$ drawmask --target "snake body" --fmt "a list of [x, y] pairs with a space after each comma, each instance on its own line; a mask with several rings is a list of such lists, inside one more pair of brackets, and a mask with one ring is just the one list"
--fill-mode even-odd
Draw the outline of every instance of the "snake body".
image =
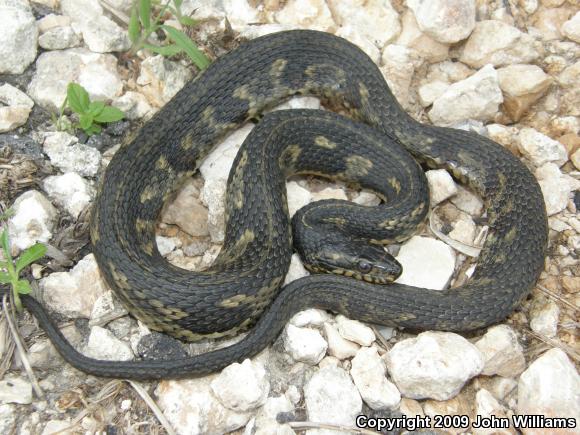
[[[247, 337], [231, 347], [179, 360], [114, 362], [89, 359], [73, 349], [38, 302], [29, 296], [22, 299], [66, 360], [77, 368], [96, 375], [140, 379], [184, 377], [209, 373], [256, 354], [275, 338], [293, 313], [312, 306], [327, 309], [364, 321], [409, 328], [466, 331], [481, 328], [504, 319], [530, 291], [543, 268], [547, 236], [547, 219], [541, 190], [529, 170], [508, 151], [487, 138], [467, 131], [424, 125], [409, 117], [395, 100], [378, 68], [360, 49], [342, 39], [324, 33], [304, 30], [277, 33], [253, 40], [222, 57], [187, 85], [128, 142], [117, 152], [108, 167], [93, 209], [91, 235], [95, 255], [103, 276], [131, 313], [150, 327], [184, 340], [233, 334], [254, 325]], [[405, 182], [408, 194], [402, 192], [394, 162], [402, 164], [401, 172], [416, 172], [419, 166], [400, 157], [380, 158], [380, 151], [386, 142], [402, 144], [420, 163], [447, 169], [486, 199], [489, 232], [471, 280], [459, 288], [436, 291], [399, 284], [384, 286], [334, 275], [314, 275], [295, 280], [281, 289], [292, 252], [290, 224], [286, 204], [284, 180], [288, 174], [306, 172], [342, 179], [395, 198], [402, 211], [390, 204], [373, 210], [334, 201], [327, 202], [328, 220], [376, 243], [399, 239], [398, 230], [408, 235], [412, 224], [421, 221], [427, 212], [425, 188], [419, 183]], [[249, 138], [254, 145], [243, 146], [230, 173], [226, 214], [226, 237], [222, 251], [209, 270], [191, 273], [168, 264], [155, 249], [154, 228], [162, 206], [179, 180], [193, 172], [219, 139], [241, 124], [257, 117], [266, 109], [294, 95], [313, 95], [346, 107], [356, 123], [331, 114], [304, 111], [266, 115], [259, 131]], [[259, 152], [266, 156], [259, 164], [248, 158]]]

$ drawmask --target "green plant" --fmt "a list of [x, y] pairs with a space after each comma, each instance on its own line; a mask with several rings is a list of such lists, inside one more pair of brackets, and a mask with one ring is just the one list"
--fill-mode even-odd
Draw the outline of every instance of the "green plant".
[[27, 294], [31, 292], [30, 284], [28, 280], [20, 278], [20, 272], [27, 266], [41, 258], [46, 254], [46, 246], [41, 243], [37, 243], [23, 251], [15, 261], [10, 254], [10, 243], [7, 229], [5, 228], [0, 236], [0, 243], [4, 255], [4, 259], [0, 263], [0, 279], [0, 284], [8, 284], [11, 286], [14, 303], [18, 311], [21, 311], [22, 307], [19, 294]]
[[[165, 56], [171, 56], [184, 52], [198, 68], [203, 69], [207, 67], [210, 63], [209, 59], [198, 48], [185, 33], [173, 27], [162, 24], [162, 20], [167, 12], [171, 13], [182, 25], [193, 26], [198, 23], [190, 17], [186, 16], [181, 13], [182, 0], [168, 0], [165, 4], [161, 5], [159, 1], [143, 0], [137, 0], [133, 7], [128, 29], [129, 37], [132, 43], [131, 53], [135, 53], [143, 48]], [[150, 36], [160, 29], [164, 31], [172, 43], [160, 46], [149, 43]], [[154, 13], [155, 6], [159, 10]]]
[[[88, 93], [81, 85], [74, 83], [69, 83], [67, 87], [67, 94], [60, 109], [59, 118], [53, 120], [58, 130], [72, 131], [75, 128], [82, 128], [87, 135], [91, 135], [100, 133], [102, 128], [100, 124], [118, 121], [124, 118], [124, 113], [115, 107], [109, 106], [100, 101], [91, 101]], [[78, 123], [71, 123], [64, 115], [64, 111], [66, 107], [70, 108], [79, 118]]]

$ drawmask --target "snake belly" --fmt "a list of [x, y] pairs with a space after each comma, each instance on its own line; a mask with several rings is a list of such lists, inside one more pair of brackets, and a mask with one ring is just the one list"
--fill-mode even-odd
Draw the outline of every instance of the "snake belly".
[[[416, 329], [463, 331], [478, 329], [504, 319], [532, 289], [543, 267], [547, 237], [547, 219], [541, 190], [529, 170], [509, 152], [492, 141], [475, 133], [421, 124], [407, 115], [394, 98], [378, 68], [362, 51], [345, 40], [322, 32], [299, 30], [273, 34], [250, 41], [221, 58], [187, 85], [124, 146], [117, 152], [108, 167], [94, 207], [91, 225], [91, 240], [102, 275], [132, 314], [152, 328], [185, 340], [233, 334], [257, 322], [248, 335], [238, 344], [206, 354], [177, 360], [116, 362], [94, 360], [77, 353], [67, 342], [38, 303], [31, 298], [23, 298], [24, 305], [33, 312], [61, 354], [74, 366], [95, 375], [141, 379], [175, 378], [209, 373], [257, 353], [275, 338], [293, 313], [308, 307], [326, 308], [364, 321]], [[371, 129], [402, 144], [418, 161], [430, 166], [445, 168], [484, 197], [487, 208], [488, 237], [477, 261], [477, 267], [469, 283], [458, 288], [436, 291], [397, 284], [384, 287], [333, 275], [314, 275], [295, 280], [280, 291], [291, 252], [289, 233], [278, 230], [288, 223], [285, 201], [262, 204], [258, 182], [238, 189], [242, 194], [227, 203], [226, 220], [233, 226], [214, 265], [205, 271], [192, 273], [173, 266], [160, 257], [154, 243], [154, 228], [162, 206], [178, 181], [194, 171], [219, 138], [246, 121], [257, 117], [267, 108], [294, 95], [314, 95], [346, 107], [362, 129]], [[364, 149], [353, 149], [342, 173], [357, 178], [370, 160]], [[290, 165], [300, 149], [288, 146], [284, 157]], [[252, 211], [260, 207], [269, 210], [258, 217]], [[256, 242], [265, 242], [268, 249], [253, 249]], [[232, 172], [230, 182], [241, 183]], [[283, 183], [268, 177], [266, 183]], [[253, 207], [242, 207], [252, 200]], [[237, 164], [245, 158], [239, 154]]]

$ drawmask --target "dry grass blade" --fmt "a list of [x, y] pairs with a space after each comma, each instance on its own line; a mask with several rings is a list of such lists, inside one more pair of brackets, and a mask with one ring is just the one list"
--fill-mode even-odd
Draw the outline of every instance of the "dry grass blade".
[[578, 307], [569, 302], [560, 296], [554, 293], [545, 287], [539, 284], [537, 284], [537, 288], [548, 296], [560, 302], [570, 308], [574, 311], [580, 311], [580, 307]]
[[15, 347], [14, 341], [10, 339], [9, 327], [7, 321], [3, 312], [0, 312], [0, 376], [0, 380], [3, 379], [5, 372], [9, 369]]
[[2, 308], [15, 344], [19, 354], [20, 359], [36, 394], [40, 398], [44, 398], [44, 394], [38, 383], [38, 382], [30, 365], [27, 355], [27, 351], [22, 341], [19, 333], [13, 321], [12, 313], [10, 311], [8, 307], [8, 295], [5, 294], [2, 301]]
[[142, 385], [134, 381], [128, 380], [127, 382], [131, 385], [152, 411], [158, 420], [167, 432], [170, 435], [176, 435], [175, 431], [159, 407], [156, 403], [151, 397]]
[[98, 3], [105, 9], [121, 22], [126, 25], [128, 25], [130, 19], [127, 15], [116, 8], [108, 2], [104, 0], [99, 0]]
[[375, 335], [377, 339], [381, 344], [383, 348], [387, 351], [389, 351], [392, 347], [385, 338], [380, 332], [378, 328], [372, 324], [371, 328], [375, 334]]
[[429, 227], [435, 236], [441, 240], [448, 245], [452, 247], [459, 252], [470, 257], [477, 258], [479, 255], [482, 249], [475, 246], [468, 245], [464, 243], [458, 241], [448, 236], [435, 228], [434, 219], [435, 208], [429, 216]]
[[360, 428], [355, 428], [339, 425], [326, 424], [322, 423], [310, 422], [289, 422], [288, 425], [293, 429], [301, 430], [312, 429], [324, 429], [338, 431], [356, 435], [375, 435], [378, 433], [376, 431], [372, 431]]
[[552, 339], [542, 334], [537, 333], [533, 331], [524, 329], [524, 332], [533, 337], [541, 341], [550, 346], [559, 348], [563, 351], [570, 357], [580, 363], [580, 354], [576, 350], [569, 346], [555, 339]]

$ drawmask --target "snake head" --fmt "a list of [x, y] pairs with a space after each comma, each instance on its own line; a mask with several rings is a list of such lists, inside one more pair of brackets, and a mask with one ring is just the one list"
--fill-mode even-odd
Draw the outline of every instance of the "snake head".
[[[386, 284], [392, 282], [398, 278], [402, 272], [402, 268], [399, 262], [390, 254], [384, 250], [382, 246], [374, 245], [370, 245], [365, 242], [353, 241], [346, 243], [335, 243], [326, 245], [316, 254], [315, 267], [324, 272], [337, 274], [377, 284]], [[310, 263], [305, 267], [310, 267]]]
[[397, 279], [402, 274], [402, 267], [398, 261], [381, 246], [377, 245], [372, 245], [365, 241], [351, 240], [343, 236], [332, 237], [328, 235], [314, 242], [310, 238], [307, 243], [294, 244], [302, 258], [305, 266], [309, 271], [316, 273], [331, 273], [341, 275], [376, 284], [388, 284]]

